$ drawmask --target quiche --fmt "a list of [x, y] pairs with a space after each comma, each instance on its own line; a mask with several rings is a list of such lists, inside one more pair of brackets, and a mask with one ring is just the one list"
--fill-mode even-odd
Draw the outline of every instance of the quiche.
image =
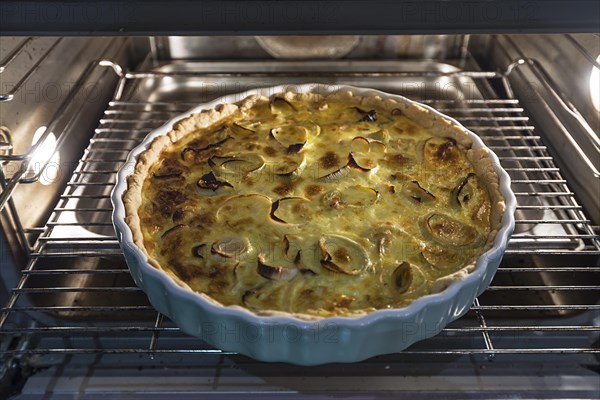
[[126, 222], [132, 230], [135, 244], [146, 254], [151, 264], [167, 273], [179, 284], [220, 305], [241, 307], [260, 315], [292, 315], [302, 319], [362, 315], [380, 309], [401, 308], [426, 295], [442, 291], [452, 282], [463, 279], [474, 269], [476, 260], [493, 244], [505, 206], [488, 149], [472, 147], [472, 139], [461, 126], [414, 103], [341, 92], [325, 96], [312, 93], [283, 92], [269, 97], [254, 95], [234, 104], [222, 104], [179, 121], [167, 135], [157, 137], [138, 158], [123, 198], [126, 211]]

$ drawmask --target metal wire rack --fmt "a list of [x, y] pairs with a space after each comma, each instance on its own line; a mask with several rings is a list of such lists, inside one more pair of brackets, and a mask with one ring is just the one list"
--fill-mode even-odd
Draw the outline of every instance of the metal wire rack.
[[[0, 309], [0, 334], [6, 338], [29, 338], [28, 345], [1, 348], [0, 353], [11, 355], [29, 354], [130, 353], [156, 354], [167, 353], [226, 354], [184, 334], [166, 318], [156, 312], [130, 278], [112, 227], [110, 193], [117, 173], [129, 151], [139, 143], [148, 132], [197, 104], [184, 101], [140, 101], [127, 94], [127, 87], [147, 79], [181, 76], [247, 76], [243, 73], [126, 72], [110, 61], [99, 61], [91, 68], [112, 67], [120, 79], [114, 95], [46, 226], [24, 229], [25, 234], [39, 235], [30, 252], [30, 260], [12, 291], [6, 305]], [[459, 354], [493, 356], [504, 354], [571, 354], [586, 358], [600, 353], [599, 343], [593, 343], [599, 332], [600, 235], [598, 227], [592, 225], [544, 144], [543, 135], [526, 114], [520, 100], [494, 90], [482, 98], [453, 100], [421, 99], [455, 118], [482, 137], [485, 143], [498, 154], [502, 164], [513, 178], [513, 188], [518, 199], [517, 228], [506, 252], [505, 259], [489, 289], [474, 304], [470, 312], [444, 329], [438, 336], [415, 345], [402, 354]], [[493, 87], [496, 81], [508, 87], [507, 74], [482, 71], [448, 73], [472, 79], [479, 85]], [[386, 73], [391, 76], [434, 74], [417, 71]], [[349, 74], [330, 72], [330, 76], [343, 77]], [[362, 77], [373, 73], [361, 72]]]

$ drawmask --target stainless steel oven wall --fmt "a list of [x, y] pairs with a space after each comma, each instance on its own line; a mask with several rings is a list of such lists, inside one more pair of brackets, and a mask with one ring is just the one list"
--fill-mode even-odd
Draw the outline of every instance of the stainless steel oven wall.
[[[116, 60], [126, 66], [137, 62], [148, 53], [148, 38], [132, 40], [125, 38], [70, 38], [48, 37], [38, 38], [0, 37], [1, 70], [0, 75], [0, 92], [4, 101], [0, 101], [0, 124], [2, 137], [0, 141], [8, 144], [0, 148], [0, 155], [26, 155], [27, 170], [22, 181], [32, 180], [36, 175], [40, 177], [33, 183], [22, 183], [16, 186], [12, 197], [0, 215], [2, 223], [0, 246], [1, 261], [0, 278], [5, 288], [15, 284], [15, 272], [23, 267], [27, 260], [29, 247], [38, 233], [27, 228], [43, 225], [54, 207], [97, 124], [98, 119], [112, 96], [117, 79], [112, 71], [90, 67], [98, 59], [105, 58]], [[9, 181], [22, 167], [21, 161], [0, 160], [2, 172]], [[28, 154], [30, 148], [47, 129], [51, 131], [35, 154]], [[23, 228], [29, 233], [21, 235]]]
[[[343, 58], [356, 59], [400, 59], [407, 58], [430, 59], [438, 59], [458, 58], [465, 49], [465, 35], [366, 35], [364, 36], [355, 36], [356, 40], [350, 51]], [[159, 58], [170, 59], [200, 59], [211, 60], [238, 59], [242, 58], [251, 59], [258, 59], [271, 58], [270, 54], [254, 36], [232, 36], [194, 37], [172, 36], [152, 39], [155, 44]], [[306, 49], [317, 39], [319, 44], [323, 43], [335, 47], [339, 42], [339, 36], [318, 36], [316, 37], [299, 37], [295, 43], [297, 47], [297, 54], [295, 58], [309, 58], [311, 53]], [[287, 53], [294, 54], [294, 49], [290, 49]], [[306, 45], [302, 44], [302, 39], [306, 39]]]
[[592, 94], [600, 91], [598, 84], [591, 85], [592, 70], [600, 68], [600, 34], [595, 34], [566, 35], [503, 35], [491, 38], [487, 36], [474, 36], [471, 42], [472, 52], [484, 68], [509, 68], [510, 62], [522, 60], [512, 66], [508, 76], [517, 97], [546, 134], [544, 140], [549, 146], [549, 150], [587, 213], [596, 225], [600, 224], [600, 110], [593, 105]]

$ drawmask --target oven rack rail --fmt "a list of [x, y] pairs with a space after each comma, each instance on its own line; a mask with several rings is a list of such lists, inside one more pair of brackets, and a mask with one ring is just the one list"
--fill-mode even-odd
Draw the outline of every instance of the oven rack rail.
[[[6, 305], [0, 309], [0, 335], [5, 338], [26, 337], [26, 345], [0, 348], [0, 354], [10, 355], [143, 353], [231, 354], [210, 347], [198, 340], [190, 342], [188, 337], [146, 302], [136, 300], [124, 305], [104, 304], [55, 304], [39, 306], [30, 298], [61, 293], [74, 297], [83, 294], [105, 298], [102, 294], [125, 299], [143, 295], [130, 278], [112, 228], [109, 195], [118, 169], [123, 163], [127, 154], [150, 131], [174, 116], [188, 109], [196, 103], [139, 102], [127, 98], [126, 87], [144, 79], [169, 76], [169, 74], [152, 72], [125, 72], [116, 64], [103, 59], [89, 68], [111, 67], [120, 78], [114, 95], [55, 209], [45, 226], [23, 229], [22, 235], [39, 235], [30, 252], [30, 260], [12, 291]], [[551, 276], [592, 275], [585, 285], [542, 282], [536, 285], [520, 285], [493, 282], [487, 292], [497, 292], [509, 297], [518, 292], [529, 292], [552, 298], [566, 292], [582, 292], [592, 301], [564, 304], [530, 304], [477, 299], [468, 315], [447, 326], [440, 335], [411, 347], [405, 354], [453, 354], [494, 356], [506, 354], [560, 354], [586, 357], [600, 354], [600, 347], [588, 340], [600, 331], [597, 319], [577, 319], [577, 314], [598, 315], [600, 308], [598, 301], [599, 282], [600, 230], [586, 216], [543, 142], [543, 135], [532, 122], [516, 97], [508, 96], [459, 101], [423, 99], [478, 133], [487, 145], [498, 152], [502, 164], [515, 178], [512, 183], [525, 187], [515, 193], [521, 204], [517, 209], [524, 214], [517, 222], [517, 232], [510, 242], [506, 255], [516, 260], [521, 256], [550, 256], [558, 260], [557, 264], [502, 266], [496, 276], [539, 273]], [[518, 59], [505, 73], [477, 71], [459, 73], [484, 84], [497, 79], [510, 89], [509, 73], [522, 65], [537, 66]], [[87, 282], [82, 277], [98, 278], [112, 285], [87, 286], [83, 284], [68, 286], [53, 286], [46, 283], [53, 275], [66, 275], [74, 278], [72, 282]], [[514, 320], [495, 317], [494, 312], [513, 312], [530, 313], [535, 318]], [[70, 260], [90, 260], [92, 267], [73, 267]], [[115, 267], [95, 268], [97, 260], [112, 260]], [[74, 316], [92, 316], [94, 323], [80, 324]], [[534, 225], [552, 228], [538, 232], [527, 230]], [[90, 208], [73, 205], [82, 200], [89, 202]], [[552, 313], [553, 319], [539, 319], [545, 313]], [[206, 76], [204, 72], [191, 76]]]

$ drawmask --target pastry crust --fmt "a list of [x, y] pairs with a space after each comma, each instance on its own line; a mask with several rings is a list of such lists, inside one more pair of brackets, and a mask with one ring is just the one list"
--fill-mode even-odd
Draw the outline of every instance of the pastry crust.
[[[125, 221], [132, 231], [134, 244], [144, 252], [153, 266], [164, 271], [180, 285], [216, 304], [246, 308], [259, 315], [292, 315], [300, 319], [313, 320], [335, 315], [347, 316], [364, 315], [382, 306], [350, 308], [339, 295], [336, 305], [330, 308], [291, 310], [257, 306], [251, 307], [243, 304], [219, 301], [197, 289], [196, 279], [167, 264], [168, 257], [157, 255], [156, 244], [150, 237], [148, 225], [150, 220], [140, 218], [141, 209], [152, 193], [148, 186], [159, 164], [170, 157], [166, 153], [172, 148], [199, 137], [214, 138], [223, 128], [230, 129], [232, 123], [241, 121], [260, 107], [266, 108], [278, 97], [292, 104], [307, 104], [324, 108], [331, 104], [336, 106], [340, 104], [362, 110], [376, 110], [380, 113], [398, 114], [425, 130], [433, 138], [442, 138], [462, 152], [478, 181], [485, 189], [486, 200], [481, 203], [485, 205], [485, 227], [476, 231], [486, 233], [482, 241], [473, 240], [477, 245], [476, 253], [470, 253], [470, 258], [450, 272], [429, 279], [427, 290], [418, 296], [441, 292], [453, 282], [464, 279], [475, 268], [478, 257], [493, 246], [496, 235], [501, 226], [505, 205], [504, 198], [499, 189], [499, 179], [488, 150], [484, 148], [474, 148], [472, 139], [463, 127], [416, 104], [373, 96], [356, 96], [347, 90], [326, 96], [313, 93], [300, 93], [288, 92], [276, 94], [269, 98], [262, 96], [251, 96], [236, 104], [223, 104], [190, 116], [176, 123], [168, 134], [154, 139], [146, 150], [139, 155], [133, 172], [127, 179], [127, 189], [123, 197], [126, 213]], [[410, 259], [393, 258], [401, 265], [405, 262], [414, 268], [416, 254]], [[408, 297], [405, 303], [397, 302], [390, 305], [395, 308], [409, 304], [416, 299]], [[326, 252], [327, 243], [320, 238], [321, 256]], [[434, 247], [428, 248], [436, 258], [435, 249], [442, 243], [433, 241]], [[461, 229], [462, 225], [451, 220], [449, 224], [454, 229]], [[410, 179], [402, 178], [402, 188], [410, 184]], [[452, 199], [453, 193], [449, 188], [443, 195]], [[415, 269], [410, 269], [410, 280], [415, 281]], [[402, 229], [394, 231], [397, 227], [391, 227], [386, 231], [405, 233]], [[470, 248], [471, 244], [464, 245], [460, 243], [456, 248]], [[416, 216], [422, 221], [427, 218], [417, 212]], [[166, 229], [155, 228], [164, 235]], [[421, 259], [424, 251], [421, 244]], [[432, 264], [427, 259], [422, 263]], [[174, 223], [170, 229], [178, 227]], [[272, 296], [282, 296], [275, 292]], [[288, 121], [281, 125], [290, 125]], [[365, 248], [369, 244], [360, 244]], [[272, 219], [274, 213], [271, 208]], [[377, 140], [367, 139], [372, 142]]]

